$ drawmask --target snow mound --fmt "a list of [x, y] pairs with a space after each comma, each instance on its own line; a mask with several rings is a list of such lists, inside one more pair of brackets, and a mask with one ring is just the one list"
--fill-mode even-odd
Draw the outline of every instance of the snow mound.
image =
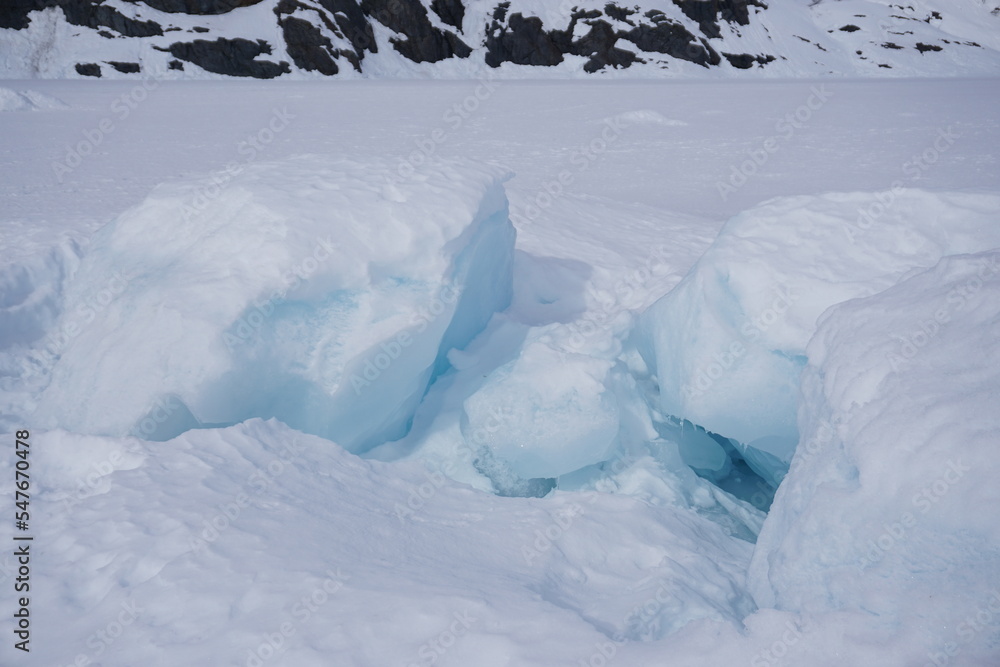
[[876, 295], [843, 303], [827, 312], [807, 348], [808, 363], [803, 374], [800, 422], [803, 438], [758, 541], [749, 577], [758, 605], [818, 613], [847, 609], [865, 610], [874, 625], [895, 632], [902, 630], [901, 643], [910, 643], [921, 662], [900, 659], [900, 664], [941, 664], [961, 652], [956, 664], [995, 664], [1000, 638], [994, 616], [976, 621], [976, 611], [1000, 601], [1000, 551], [1000, 527], [993, 512], [979, 510], [1000, 504], [997, 480], [1000, 470], [996, 452], [1000, 423], [1000, 251], [950, 256]]
[[232, 424], [253, 417], [277, 417], [297, 429], [327, 437], [357, 451], [402, 436], [429, 383], [448, 367], [447, 351], [464, 347], [511, 298], [514, 231], [508, 219], [503, 170], [461, 162], [437, 163], [405, 183], [391, 184], [392, 164], [306, 156], [279, 162], [230, 168], [210, 178], [162, 186], [95, 236], [68, 289], [59, 328], [67, 339], [52, 363], [49, 386], [40, 394], [34, 422], [84, 433], [165, 439], [194, 426]]
[[17, 91], [8, 88], [0, 87], [0, 112], [11, 111], [58, 110], [71, 108], [67, 104], [58, 99], [33, 90]]
[[776, 486], [799, 441], [796, 420], [800, 374], [806, 363], [805, 350], [821, 314], [832, 305], [885, 290], [913, 269], [931, 267], [945, 255], [980, 251], [1000, 246], [1000, 228], [995, 224], [1000, 207], [1000, 195], [935, 193], [900, 189], [881, 193], [846, 193], [776, 199], [730, 219], [717, 239], [679, 285], [642, 315], [634, 334], [635, 344], [658, 383], [651, 400], [663, 415], [683, 418], [742, 444], [747, 463]]
[[686, 122], [668, 118], [655, 111], [649, 110], [637, 110], [616, 115], [613, 120], [615, 120], [626, 125], [643, 124], [671, 126], [687, 126]]
[[16, 91], [5, 88], [0, 88], [0, 111], [18, 111], [29, 110], [33, 108], [29, 100]]

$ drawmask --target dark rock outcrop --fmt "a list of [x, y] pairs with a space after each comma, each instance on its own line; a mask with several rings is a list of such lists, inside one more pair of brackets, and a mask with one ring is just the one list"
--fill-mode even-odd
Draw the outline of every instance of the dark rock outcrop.
[[760, 0], [673, 0], [674, 4], [691, 20], [697, 22], [702, 33], [710, 39], [722, 37], [720, 20], [741, 25], [749, 25], [749, 6], [766, 7]]
[[268, 43], [262, 40], [252, 41], [240, 38], [232, 39], [220, 38], [214, 41], [199, 40], [171, 44], [168, 49], [158, 49], [170, 52], [173, 57], [195, 64], [210, 72], [234, 76], [269, 79], [291, 71], [288, 63], [283, 61], [279, 63], [255, 59], [258, 55], [269, 54], [273, 51]]
[[456, 28], [461, 32], [463, 31], [463, 23], [465, 12], [465, 7], [462, 0], [432, 0], [430, 6], [431, 10], [437, 14], [441, 21]]
[[604, 9], [605, 14], [616, 21], [622, 22], [634, 26], [635, 24], [629, 17], [637, 13], [637, 9], [632, 9], [620, 7], [612, 3], [608, 3]]
[[[93, 28], [106, 27], [123, 35], [133, 37], [143, 37], [163, 34], [160, 26], [152, 21], [139, 21], [126, 17], [112, 6], [103, 4], [103, 0], [0, 0], [0, 28], [24, 29], [28, 26], [30, 12], [51, 7], [61, 7], [70, 23]], [[198, 15], [224, 14], [237, 8], [256, 4], [264, 0], [142, 0], [143, 4], [164, 12]], [[127, 0], [134, 3], [138, 0]]]
[[[298, 0], [280, 0], [274, 10], [282, 30], [286, 47], [296, 66], [307, 71], [317, 71], [330, 75], [340, 72], [336, 60], [341, 57], [347, 60], [359, 73], [365, 52], [378, 53], [371, 25], [358, 4], [353, 0], [319, 0], [319, 4], [308, 5]], [[315, 16], [323, 26], [336, 36], [350, 43], [350, 48], [336, 48], [332, 42], [322, 31], [317, 23], [305, 19], [310, 16]], [[291, 16], [297, 12], [300, 16]]]
[[236, 8], [250, 6], [257, 4], [263, 0], [140, 0], [145, 4], [154, 9], [170, 13], [181, 13], [195, 15], [214, 15], [227, 13]]
[[146, 37], [162, 35], [163, 31], [160, 25], [153, 21], [141, 21], [127, 17], [111, 6], [103, 4], [103, 0], [0, 0], [0, 28], [17, 29], [27, 28], [30, 23], [30, 12], [56, 7], [60, 8], [70, 24], [91, 28], [107, 37], [114, 37], [107, 30], [129, 37]]
[[[610, 4], [606, 8], [609, 16], [619, 24], [626, 23], [628, 30], [617, 29], [596, 10], [574, 12], [566, 29], [544, 30], [541, 19], [513, 13], [504, 25], [505, 11], [494, 19], [487, 29], [486, 42], [486, 63], [492, 67], [498, 67], [504, 62], [526, 65], [555, 65], [561, 63], [566, 53], [589, 58], [583, 69], [592, 73], [609, 66], [616, 68], [626, 68], [637, 62], [644, 62], [633, 51], [616, 47], [619, 40], [629, 41], [643, 51], [660, 53], [706, 66], [719, 64], [722, 60], [717, 53], [680, 24], [667, 18], [661, 11], [653, 10], [645, 15], [650, 22], [635, 22], [630, 17], [635, 13]], [[586, 35], [576, 40], [572, 38], [580, 23], [591, 27]]]
[[473, 50], [453, 33], [449, 31], [443, 31], [433, 26], [427, 14], [427, 10], [419, 0], [362, 0], [361, 7], [364, 13], [396, 32], [405, 35], [406, 39], [402, 40], [395, 38], [390, 40], [396, 50], [405, 57], [414, 62], [436, 62], [453, 57], [467, 58]]
[[[491, 67], [497, 68], [504, 62], [510, 62], [521, 65], [546, 66], [553, 66], [563, 62], [563, 51], [555, 37], [543, 29], [541, 19], [534, 17], [525, 18], [521, 13], [514, 13], [505, 27], [495, 18], [488, 32], [485, 43], [486, 48], [485, 63]], [[500, 15], [505, 17], [505, 11]]]
[[119, 72], [124, 73], [140, 73], [140, 64], [133, 62], [107, 61], [106, 62]]
[[593, 73], [610, 65], [615, 68], [627, 68], [639, 59], [632, 51], [616, 48], [615, 44], [622, 35], [616, 32], [609, 23], [603, 20], [584, 21], [592, 27], [584, 37], [572, 44], [572, 52], [576, 55], [586, 56], [590, 58], [584, 66], [584, 70], [589, 73]]
[[336, 29], [331, 27], [330, 19], [321, 16], [331, 29], [343, 35], [352, 45], [354, 52], [353, 62], [360, 72], [359, 62], [364, 58], [364, 52], [378, 53], [378, 51], [371, 23], [356, 0], [319, 0], [320, 5], [327, 11], [336, 23]]
[[61, 5], [68, 22], [76, 25], [94, 28], [105, 27], [127, 37], [145, 37], [162, 35], [163, 31], [160, 25], [153, 21], [140, 21], [126, 17], [111, 6], [100, 4], [96, 1], [92, 3], [74, 2], [66, 2]]
[[717, 0], [673, 0], [674, 4], [679, 7], [686, 17], [698, 23], [700, 31], [710, 38], [721, 38], [721, 29], [717, 22], [719, 9]]
[[722, 60], [713, 49], [690, 32], [682, 25], [669, 19], [661, 13], [649, 17], [653, 25], [644, 23], [624, 34], [624, 38], [630, 41], [643, 51], [662, 53], [678, 59], [689, 61], [702, 66], [718, 65]]
[[749, 54], [735, 54], [723, 53], [723, 55], [732, 66], [741, 69], [750, 69], [756, 64], [762, 66], [775, 60], [774, 56], [766, 55], [760, 55], [756, 56]]
[[278, 20], [282, 28], [288, 54], [299, 68], [308, 71], [318, 71], [322, 74], [330, 76], [337, 74], [339, 69], [331, 54], [336, 52], [331, 41], [320, 30], [310, 22], [293, 17], [286, 17]]
[[146, 37], [164, 34], [161, 27], [153, 21], [138, 21], [125, 16], [111, 6], [103, 4], [103, 0], [0, 0], [0, 28], [21, 30], [28, 27], [30, 20], [29, 14], [34, 11], [55, 7], [61, 8], [69, 23], [76, 25], [95, 29], [108, 28], [122, 35], [133, 37]]
[[55, 5], [54, 3], [44, 0], [3, 0], [0, 4], [0, 28], [20, 30], [28, 27], [29, 22], [28, 14], [32, 11]]
[[76, 72], [82, 76], [101, 77], [102, 75], [100, 66], [95, 63], [89, 63], [85, 64], [81, 63], [76, 63], [75, 68]]

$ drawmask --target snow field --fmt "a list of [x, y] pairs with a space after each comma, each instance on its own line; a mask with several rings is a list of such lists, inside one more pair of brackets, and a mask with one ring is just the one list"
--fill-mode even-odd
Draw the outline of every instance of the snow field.
[[[707, 85], [656, 107], [651, 89], [622, 87], [623, 100], [593, 99], [582, 109], [528, 125], [517, 116], [511, 89], [501, 87], [408, 178], [396, 178], [422, 129], [440, 127], [441, 109], [409, 91], [427, 122], [361, 123], [351, 133], [325, 134], [331, 99], [316, 91], [322, 115], [288, 100], [296, 119], [234, 174], [223, 166], [274, 117], [270, 102], [248, 122], [187, 138], [192, 156], [177, 157], [153, 130], [185, 108], [151, 96], [61, 185], [6, 182], [5, 264], [1, 302], [3, 430], [32, 427], [37, 500], [33, 664], [350, 665], [695, 665], [992, 664], [998, 655], [997, 528], [991, 514], [997, 422], [997, 195], [990, 185], [990, 125], [947, 115], [910, 122], [886, 101], [867, 116], [878, 133], [841, 132], [865, 95], [846, 85], [725, 203], [707, 192], [809, 94], [775, 85], [774, 115], [757, 124], [703, 101], [719, 92]], [[75, 204], [91, 211], [126, 137], [164, 144], [135, 181], [108, 189], [107, 210], [134, 196], [136, 204], [88, 241]], [[675, 409], [664, 398], [685, 385], [661, 362], [691, 358], [688, 381], [711, 380], [698, 399]], [[570, 157], [623, 113], [623, 131], [582, 169]], [[564, 169], [574, 180], [529, 217], [525, 205]], [[338, 401], [345, 420], [375, 425], [380, 435], [335, 434]], [[765, 479], [781, 482], [768, 515], [753, 495]], [[390, 159], [340, 157], [341, 146], [374, 145]], [[182, 175], [196, 155], [219, 168], [210, 175]], [[47, 114], [11, 114], [2, 120], [15, 130]], [[866, 142], [895, 152], [848, 160]], [[292, 157], [312, 142], [335, 157]], [[12, 461], [0, 458], [0, 486], [9, 491]], [[803, 159], [824, 146], [827, 172]], [[688, 129], [650, 120], [653, 107]], [[166, 183], [147, 196], [144, 183], [156, 174]], [[480, 164], [499, 156], [519, 173]], [[761, 203], [739, 203], [764, 191], [779, 195]], [[475, 85], [446, 89], [461, 101]], [[476, 154], [480, 161], [452, 160], [448, 152]], [[103, 103], [84, 126], [99, 127]], [[768, 373], [740, 373], [751, 361]]]

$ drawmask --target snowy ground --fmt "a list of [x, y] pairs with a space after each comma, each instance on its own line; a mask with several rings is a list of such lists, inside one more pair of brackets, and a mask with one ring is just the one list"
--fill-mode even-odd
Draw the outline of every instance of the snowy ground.
[[1000, 387], [1000, 124], [997, 80], [720, 82], [530, 82], [0, 82], [0, 430], [6, 433], [0, 488], [13, 497], [16, 430], [31, 431], [31, 654], [14, 650], [16, 559], [10, 545], [0, 554], [5, 664], [98, 665], [983, 665], [1000, 664], [1000, 525], [995, 515]]

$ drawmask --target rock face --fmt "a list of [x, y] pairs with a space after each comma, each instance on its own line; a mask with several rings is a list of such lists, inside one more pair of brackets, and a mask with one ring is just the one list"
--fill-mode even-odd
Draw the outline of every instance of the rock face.
[[[485, 61], [491, 67], [498, 67], [504, 62], [510, 62], [521, 65], [553, 66], [563, 62], [564, 47], [569, 37], [558, 31], [543, 31], [541, 18], [533, 17], [524, 18], [522, 14], [518, 13], [511, 16], [504, 26], [495, 18], [487, 34]], [[510, 3], [504, 3], [500, 12], [500, 21], [504, 20], [505, 9]]]
[[406, 58], [414, 62], [436, 62], [453, 57], [468, 58], [473, 50], [453, 33], [434, 27], [429, 18], [427, 10], [419, 0], [362, 0], [361, 7], [364, 13], [396, 32], [404, 35], [406, 39], [391, 38], [390, 41], [395, 49]]
[[[604, 0], [570, 0], [541, 4], [524, 0], [126, 0], [3, 0], [0, 4], [0, 52], [7, 54], [0, 77], [157, 76], [205, 78], [218, 75], [263, 78], [286, 76], [396, 77], [418, 72], [420, 76], [524, 76], [523, 67], [577, 75], [628, 71], [628, 76], [700, 76], [712, 69], [729, 76], [913, 75], [986, 74], [1000, 70], [1000, 13], [987, 6], [963, 7], [956, 23], [977, 31], [964, 36], [941, 32], [942, 16], [914, 5], [888, 5], [872, 0], [868, 14], [851, 13], [849, 17], [828, 0], [772, 6], [761, 0], [675, 0], [626, 5]], [[96, 33], [106, 48], [83, 63], [66, 59], [79, 50], [57, 41], [89, 40]]]
[[[319, 0], [318, 4], [308, 5], [296, 0], [280, 0], [274, 9], [288, 53], [298, 69], [311, 72], [315, 71], [325, 75], [336, 75], [340, 70], [336, 60], [343, 58], [357, 73], [362, 71], [361, 63], [366, 51], [374, 54], [378, 51], [372, 27], [367, 17], [354, 0]], [[342, 43], [340, 47], [334, 45], [331, 37]], [[298, 12], [300, 16], [292, 16]]]
[[7, 0], [0, 5], [0, 28], [19, 30], [27, 28], [29, 24], [28, 16], [30, 12], [43, 9], [55, 3], [44, 0]]
[[208, 15], [223, 14], [237, 8], [251, 6], [257, 4], [263, 0], [140, 0], [145, 4], [154, 9], [170, 13], [182, 13], [196, 15]]
[[[541, 19], [517, 13], [506, 15], [511, 3], [505, 2], [499, 6], [487, 31], [486, 44], [486, 64], [496, 68], [505, 62], [526, 65], [558, 65], [566, 53], [588, 58], [583, 70], [592, 73], [605, 68], [626, 68], [646, 61], [635, 53], [635, 47], [644, 52], [663, 54], [707, 67], [721, 64], [721, 57], [708, 43], [706, 39], [695, 36], [679, 21], [670, 18], [660, 10], [650, 10], [638, 17], [638, 11], [608, 3], [603, 10], [575, 11], [570, 15], [568, 25], [562, 29], [544, 30]], [[719, 1], [692, 2], [675, 0], [687, 16], [697, 15], [702, 30], [709, 38], [721, 35], [717, 22], [720, 16]], [[737, 16], [746, 21], [746, 4], [733, 1], [744, 10]], [[744, 55], [751, 62], [766, 62], [748, 54]], [[737, 13], [720, 14], [735, 22]]]
[[297, 67], [307, 71], [317, 71], [325, 75], [331, 76], [338, 73], [339, 69], [334, 59], [336, 52], [329, 38], [325, 37], [319, 29], [308, 21], [289, 16], [279, 20], [288, 52]]
[[703, 66], [718, 65], [721, 59], [704, 38], [700, 40], [678, 23], [667, 18], [661, 11], [652, 10], [645, 15], [651, 23], [638, 25], [623, 36], [644, 51], [663, 53], [679, 59], [690, 61]]
[[82, 76], [93, 77], [101, 77], [102, 75], [100, 66], [95, 63], [79, 63], [75, 65], [75, 69], [78, 74]]
[[214, 41], [201, 40], [174, 43], [169, 48], [169, 53], [176, 58], [195, 64], [210, 72], [242, 77], [271, 78], [290, 72], [289, 64], [283, 61], [279, 63], [256, 60], [257, 55], [272, 53], [272, 48], [265, 42], [259, 39], [256, 43], [241, 38], [233, 39], [220, 38]]
[[460, 0], [432, 0], [430, 7], [433, 12], [438, 15], [441, 21], [456, 28], [461, 32], [465, 13], [465, 7]]

